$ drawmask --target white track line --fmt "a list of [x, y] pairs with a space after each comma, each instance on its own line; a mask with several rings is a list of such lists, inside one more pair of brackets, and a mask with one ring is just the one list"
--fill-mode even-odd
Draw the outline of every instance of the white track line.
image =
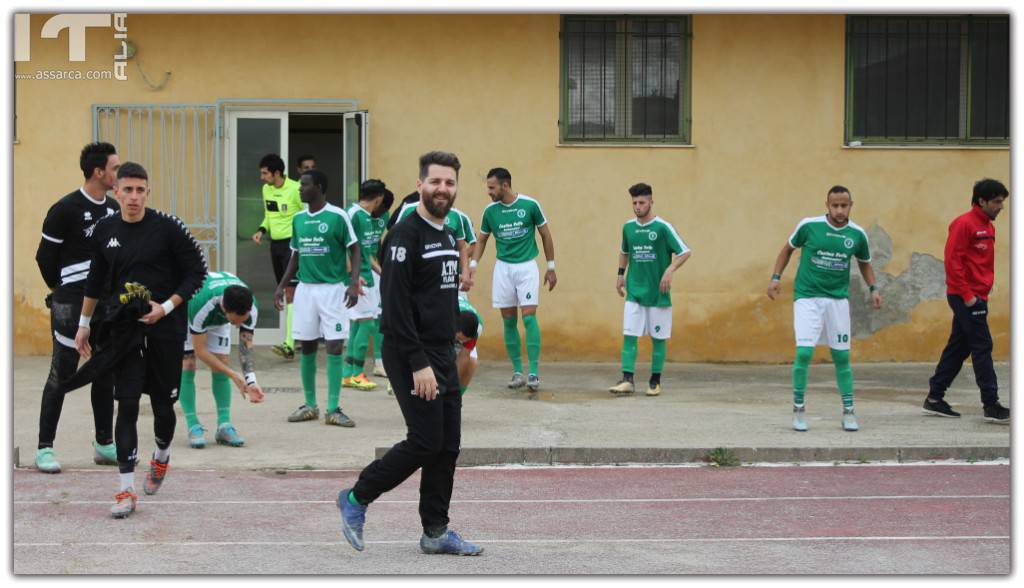
[[[772, 497], [696, 498], [659, 498], [643, 499], [637, 498], [557, 499], [453, 499], [450, 504], [570, 504], [593, 503], [725, 503], [748, 502], [811, 501], [875, 500], [916, 500], [1009, 499], [1010, 495], [904, 495], [886, 496], [882, 495], [862, 496], [794, 496]], [[148, 505], [304, 505], [335, 504], [335, 500], [269, 500], [265, 501], [225, 500], [139, 500]], [[47, 501], [13, 501], [14, 505], [108, 505], [111, 501]], [[372, 503], [376, 505], [385, 504], [418, 505], [419, 500], [381, 500]]]
[[[490, 544], [589, 544], [672, 543], [787, 542], [832, 542], [855, 541], [859, 542], [874, 541], [967, 541], [990, 540], [1004, 541], [1011, 539], [1007, 534], [997, 536], [828, 536], [806, 537], [676, 538], [629, 539], [500, 539], [474, 540], [475, 543]], [[349, 546], [345, 541], [329, 542], [198, 542], [115, 542], [93, 543], [77, 542], [13, 543], [14, 547], [202, 547], [257, 546], [286, 547]], [[392, 545], [418, 544], [417, 541], [403, 540], [366, 541], [365, 544]]]

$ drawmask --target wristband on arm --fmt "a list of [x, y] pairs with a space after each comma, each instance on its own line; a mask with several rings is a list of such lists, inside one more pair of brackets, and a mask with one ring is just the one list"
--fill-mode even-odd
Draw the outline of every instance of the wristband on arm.
[[172, 300], [168, 299], [160, 305], [163, 309], [165, 313], [165, 315], [169, 315], [174, 309], [175, 305]]
[[547, 269], [552, 271], [555, 270], [555, 261], [550, 259], [547, 263]]
[[90, 329], [91, 316], [80, 315], [78, 326], [82, 328]]
[[771, 279], [773, 281], [780, 281], [781, 277], [781, 275], [776, 273], [774, 274], [772, 274]]
[[617, 275], [620, 276], [624, 276], [626, 269], [627, 268], [619, 267], [617, 270]]
[[245, 372], [244, 377], [246, 384], [251, 386], [257, 384], [256, 376], [254, 372]]

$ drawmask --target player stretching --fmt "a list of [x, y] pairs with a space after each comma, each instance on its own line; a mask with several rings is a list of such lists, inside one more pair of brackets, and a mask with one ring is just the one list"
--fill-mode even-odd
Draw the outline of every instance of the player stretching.
[[808, 370], [816, 344], [827, 344], [830, 348], [843, 405], [842, 426], [845, 431], [857, 431], [859, 427], [854, 412], [854, 386], [850, 358], [850, 320], [848, 296], [851, 257], [855, 257], [861, 273], [871, 292], [874, 308], [881, 308], [881, 301], [870, 260], [868, 237], [862, 228], [848, 219], [854, 202], [848, 188], [836, 185], [829, 190], [826, 197], [827, 215], [805, 218], [798, 225], [777, 257], [767, 294], [773, 300], [779, 295], [781, 276], [796, 248], [803, 248], [794, 285], [794, 326], [796, 341], [796, 353], [792, 371], [793, 389], [793, 428], [798, 431], [807, 431], [804, 401]]
[[661, 377], [666, 355], [666, 342], [671, 336], [672, 326], [671, 285], [672, 275], [691, 257], [691, 252], [671, 224], [654, 215], [652, 187], [644, 183], [639, 183], [629, 188], [636, 219], [629, 220], [623, 227], [616, 288], [619, 295], [626, 297], [623, 324], [623, 345], [621, 355], [623, 378], [608, 390], [615, 394], [632, 394], [635, 389], [633, 378], [635, 369], [638, 337], [649, 335], [652, 341], [652, 364], [647, 396], [658, 396], [661, 391]]
[[[536, 316], [540, 288], [538, 268], [534, 260], [538, 253], [534, 231], [540, 233], [547, 262], [547, 269], [544, 280], [552, 291], [556, 283], [553, 239], [539, 203], [531, 197], [511, 191], [511, 174], [506, 168], [494, 168], [487, 173], [487, 187], [492, 203], [485, 208], [479, 232], [479, 241], [469, 264], [471, 284], [476, 266], [483, 255], [490, 235], [494, 234], [496, 242], [496, 261], [492, 281], [492, 307], [500, 309], [504, 326], [504, 340], [514, 371], [509, 387], [515, 389], [526, 385], [531, 392], [536, 392], [540, 385], [538, 370], [541, 347], [541, 335]], [[523, 380], [521, 350], [516, 311], [520, 306], [522, 311], [529, 367], [527, 379]]]

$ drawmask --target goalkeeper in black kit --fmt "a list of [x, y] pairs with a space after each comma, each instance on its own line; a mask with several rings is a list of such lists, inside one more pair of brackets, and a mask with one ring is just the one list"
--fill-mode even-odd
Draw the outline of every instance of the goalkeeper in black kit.
[[113, 374], [118, 411], [115, 426], [115, 439], [121, 483], [111, 514], [116, 518], [125, 518], [135, 510], [137, 498], [134, 488], [134, 467], [138, 450], [137, 424], [141, 395], [148, 393], [153, 412], [156, 446], [145, 481], [144, 492], [155, 494], [166, 477], [176, 420], [174, 404], [178, 396], [187, 320], [187, 302], [201, 286], [207, 273], [207, 265], [201, 249], [186, 227], [178, 218], [145, 206], [149, 192], [147, 172], [140, 164], [126, 162], [118, 170], [115, 195], [121, 207], [120, 214], [104, 220], [95, 227], [94, 247], [75, 344], [81, 354], [88, 359], [93, 351], [89, 342], [90, 320], [102, 294], [108, 292], [113, 295], [102, 301], [108, 312], [106, 321], [121, 321], [108, 330], [120, 334], [96, 341], [98, 354], [112, 351], [115, 359], [108, 368]]

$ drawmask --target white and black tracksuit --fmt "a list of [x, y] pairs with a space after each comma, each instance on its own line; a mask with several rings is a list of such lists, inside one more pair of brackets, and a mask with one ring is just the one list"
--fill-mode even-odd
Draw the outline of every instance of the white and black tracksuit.
[[[381, 331], [385, 336], [382, 351], [383, 362], [407, 426], [407, 437], [364, 469], [354, 487], [355, 496], [363, 503], [368, 504], [401, 483], [418, 469], [422, 469], [420, 488], [420, 517], [425, 532], [447, 526], [456, 461], [459, 454], [462, 405], [454, 349], [458, 309], [457, 294], [459, 286], [458, 252], [454, 235], [450, 228], [428, 222], [418, 214], [413, 214], [395, 225], [382, 244], [379, 254], [382, 266], [381, 283], [382, 306]], [[412, 372], [430, 366], [438, 383], [438, 397], [429, 402], [414, 394]]]
[[[36, 254], [36, 260], [45, 283], [52, 290], [47, 300], [51, 320], [52, 354], [50, 371], [43, 389], [39, 421], [38, 448], [53, 447], [65, 395], [58, 389], [58, 384], [76, 371], [80, 357], [73, 343], [77, 332], [86, 277], [90, 268], [91, 250], [90, 242], [96, 225], [101, 219], [118, 214], [120, 205], [114, 200], [106, 196], [96, 201], [81, 188], [59, 199], [49, 210], [43, 222], [41, 239]], [[112, 377], [96, 379], [91, 388], [91, 396], [96, 442], [105, 445], [113, 442], [113, 418], [114, 406]], [[100, 313], [95, 313], [94, 322], [101, 317]]]
[[[138, 442], [136, 425], [141, 394], [149, 394], [154, 414], [154, 431], [158, 447], [166, 448], [172, 440], [176, 421], [173, 406], [177, 399], [187, 322], [187, 302], [200, 288], [207, 274], [207, 265], [200, 247], [183, 223], [175, 217], [147, 207], [141, 221], [128, 223], [119, 216], [104, 220], [95, 228], [91, 268], [86, 282], [85, 296], [98, 299], [105, 293], [112, 294], [107, 304], [117, 304], [116, 295], [123, 291], [125, 282], [137, 282], [150, 289], [153, 302], [163, 302], [177, 293], [184, 301], [169, 314], [147, 328], [141, 347], [119, 361], [113, 371], [118, 409], [115, 431], [119, 467], [122, 474], [133, 471]], [[110, 345], [110, 341], [98, 341], [99, 346]]]

